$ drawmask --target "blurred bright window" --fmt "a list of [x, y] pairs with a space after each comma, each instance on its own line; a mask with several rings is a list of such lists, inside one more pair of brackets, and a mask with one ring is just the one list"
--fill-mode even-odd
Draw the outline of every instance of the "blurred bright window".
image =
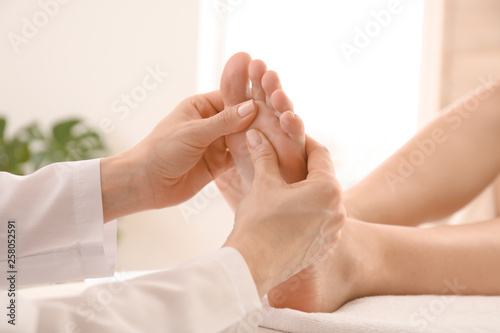
[[[423, 1], [397, 0], [376, 1], [372, 0], [342, 1], [319, 0], [303, 1], [277, 0], [206, 0], [201, 22], [202, 40], [200, 72], [206, 82], [215, 82], [207, 78], [210, 72], [205, 66], [212, 66], [219, 75], [224, 62], [235, 52], [246, 51], [256, 58], [264, 59], [270, 69], [276, 70], [280, 75], [284, 88], [295, 104], [295, 111], [304, 119], [307, 131], [330, 148], [333, 153], [339, 178], [344, 186], [348, 186], [362, 177], [387, 157], [412, 136], [417, 127], [417, 119], [423, 14]], [[199, 86], [209, 87], [211, 83]]]

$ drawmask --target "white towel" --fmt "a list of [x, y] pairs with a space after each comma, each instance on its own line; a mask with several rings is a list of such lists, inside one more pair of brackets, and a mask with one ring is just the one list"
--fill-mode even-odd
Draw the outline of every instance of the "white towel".
[[275, 309], [270, 307], [264, 299], [263, 321], [261, 326], [283, 332], [296, 333], [357, 333], [362, 332], [379, 333], [386, 333], [441, 332], [489, 332], [500, 332], [500, 296], [455, 296], [424, 295], [420, 296], [381, 296], [361, 298], [348, 303], [335, 312], [331, 313], [306, 313], [289, 309]]

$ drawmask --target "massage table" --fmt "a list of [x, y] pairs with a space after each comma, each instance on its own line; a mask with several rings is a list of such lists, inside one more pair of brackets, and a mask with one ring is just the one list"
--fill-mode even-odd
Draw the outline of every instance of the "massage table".
[[[274, 333], [278, 332], [299, 333], [388, 333], [445, 332], [500, 332], [500, 296], [496, 296], [422, 295], [420, 296], [380, 296], [360, 298], [347, 303], [334, 313], [305, 313], [289, 309], [276, 309], [269, 306], [265, 298], [263, 301], [262, 321], [257, 333]], [[92, 279], [90, 283], [70, 283], [24, 289], [23, 296], [34, 299], [47, 297], [66, 296], [79, 293], [86, 287], [110, 278]]]

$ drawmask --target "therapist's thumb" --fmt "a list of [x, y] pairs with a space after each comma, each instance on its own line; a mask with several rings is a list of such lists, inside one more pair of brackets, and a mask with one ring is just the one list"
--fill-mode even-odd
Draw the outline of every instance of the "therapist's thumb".
[[204, 119], [202, 123], [200, 123], [200, 134], [203, 140], [208, 144], [225, 135], [239, 132], [247, 128], [255, 118], [257, 114], [257, 108], [253, 100], [249, 100], [240, 104], [228, 107], [222, 111], [211, 117]]
[[257, 130], [251, 129], [246, 133], [247, 143], [254, 169], [254, 183], [262, 181], [264, 179], [270, 180], [271, 179], [277, 179], [283, 181], [279, 169], [279, 162], [274, 148], [265, 135]]

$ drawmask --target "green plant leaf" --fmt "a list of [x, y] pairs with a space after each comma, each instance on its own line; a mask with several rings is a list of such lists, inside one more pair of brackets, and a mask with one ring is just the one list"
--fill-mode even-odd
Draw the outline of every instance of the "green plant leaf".
[[35, 122], [19, 129], [12, 138], [4, 138], [5, 134], [6, 120], [0, 116], [0, 170], [9, 172], [15, 174], [21, 174], [33, 172], [46, 165], [57, 162], [79, 160], [100, 157], [105, 154], [106, 148], [99, 132], [91, 127], [88, 126], [79, 119], [75, 118], [56, 123], [52, 128], [52, 135], [47, 135], [40, 129], [39, 124]]
[[10, 171], [8, 170], [10, 163], [9, 157], [7, 154], [6, 147], [4, 144], [0, 144], [0, 171]]
[[29, 160], [30, 156], [29, 148], [27, 142], [19, 141], [21, 140], [14, 139], [11, 144], [11, 149], [13, 158], [19, 163], [23, 163]]
[[39, 152], [35, 153], [32, 153], [31, 156], [31, 162], [33, 163], [33, 167], [36, 171], [45, 165], [44, 162], [46, 160], [47, 156], [47, 152]]
[[29, 153], [28, 144], [19, 140], [15, 139], [11, 141], [6, 141], [3, 146], [2, 159], [2, 171], [6, 171], [13, 174], [22, 175], [24, 174], [24, 170], [23, 165], [29, 158], [30, 154]]
[[73, 120], [69, 120], [59, 123], [57, 123], [53, 128], [53, 134], [55, 139], [60, 143], [64, 145], [66, 142], [70, 141], [73, 137], [71, 132], [73, 127], [78, 124], [82, 121], [78, 119], [71, 119]]
[[2, 117], [0, 119], [0, 142], [4, 142], [4, 133], [6, 126], [6, 119]]
[[26, 134], [28, 136], [29, 140], [44, 140], [44, 136], [37, 123], [34, 123], [24, 128], [23, 129], [23, 130]]

